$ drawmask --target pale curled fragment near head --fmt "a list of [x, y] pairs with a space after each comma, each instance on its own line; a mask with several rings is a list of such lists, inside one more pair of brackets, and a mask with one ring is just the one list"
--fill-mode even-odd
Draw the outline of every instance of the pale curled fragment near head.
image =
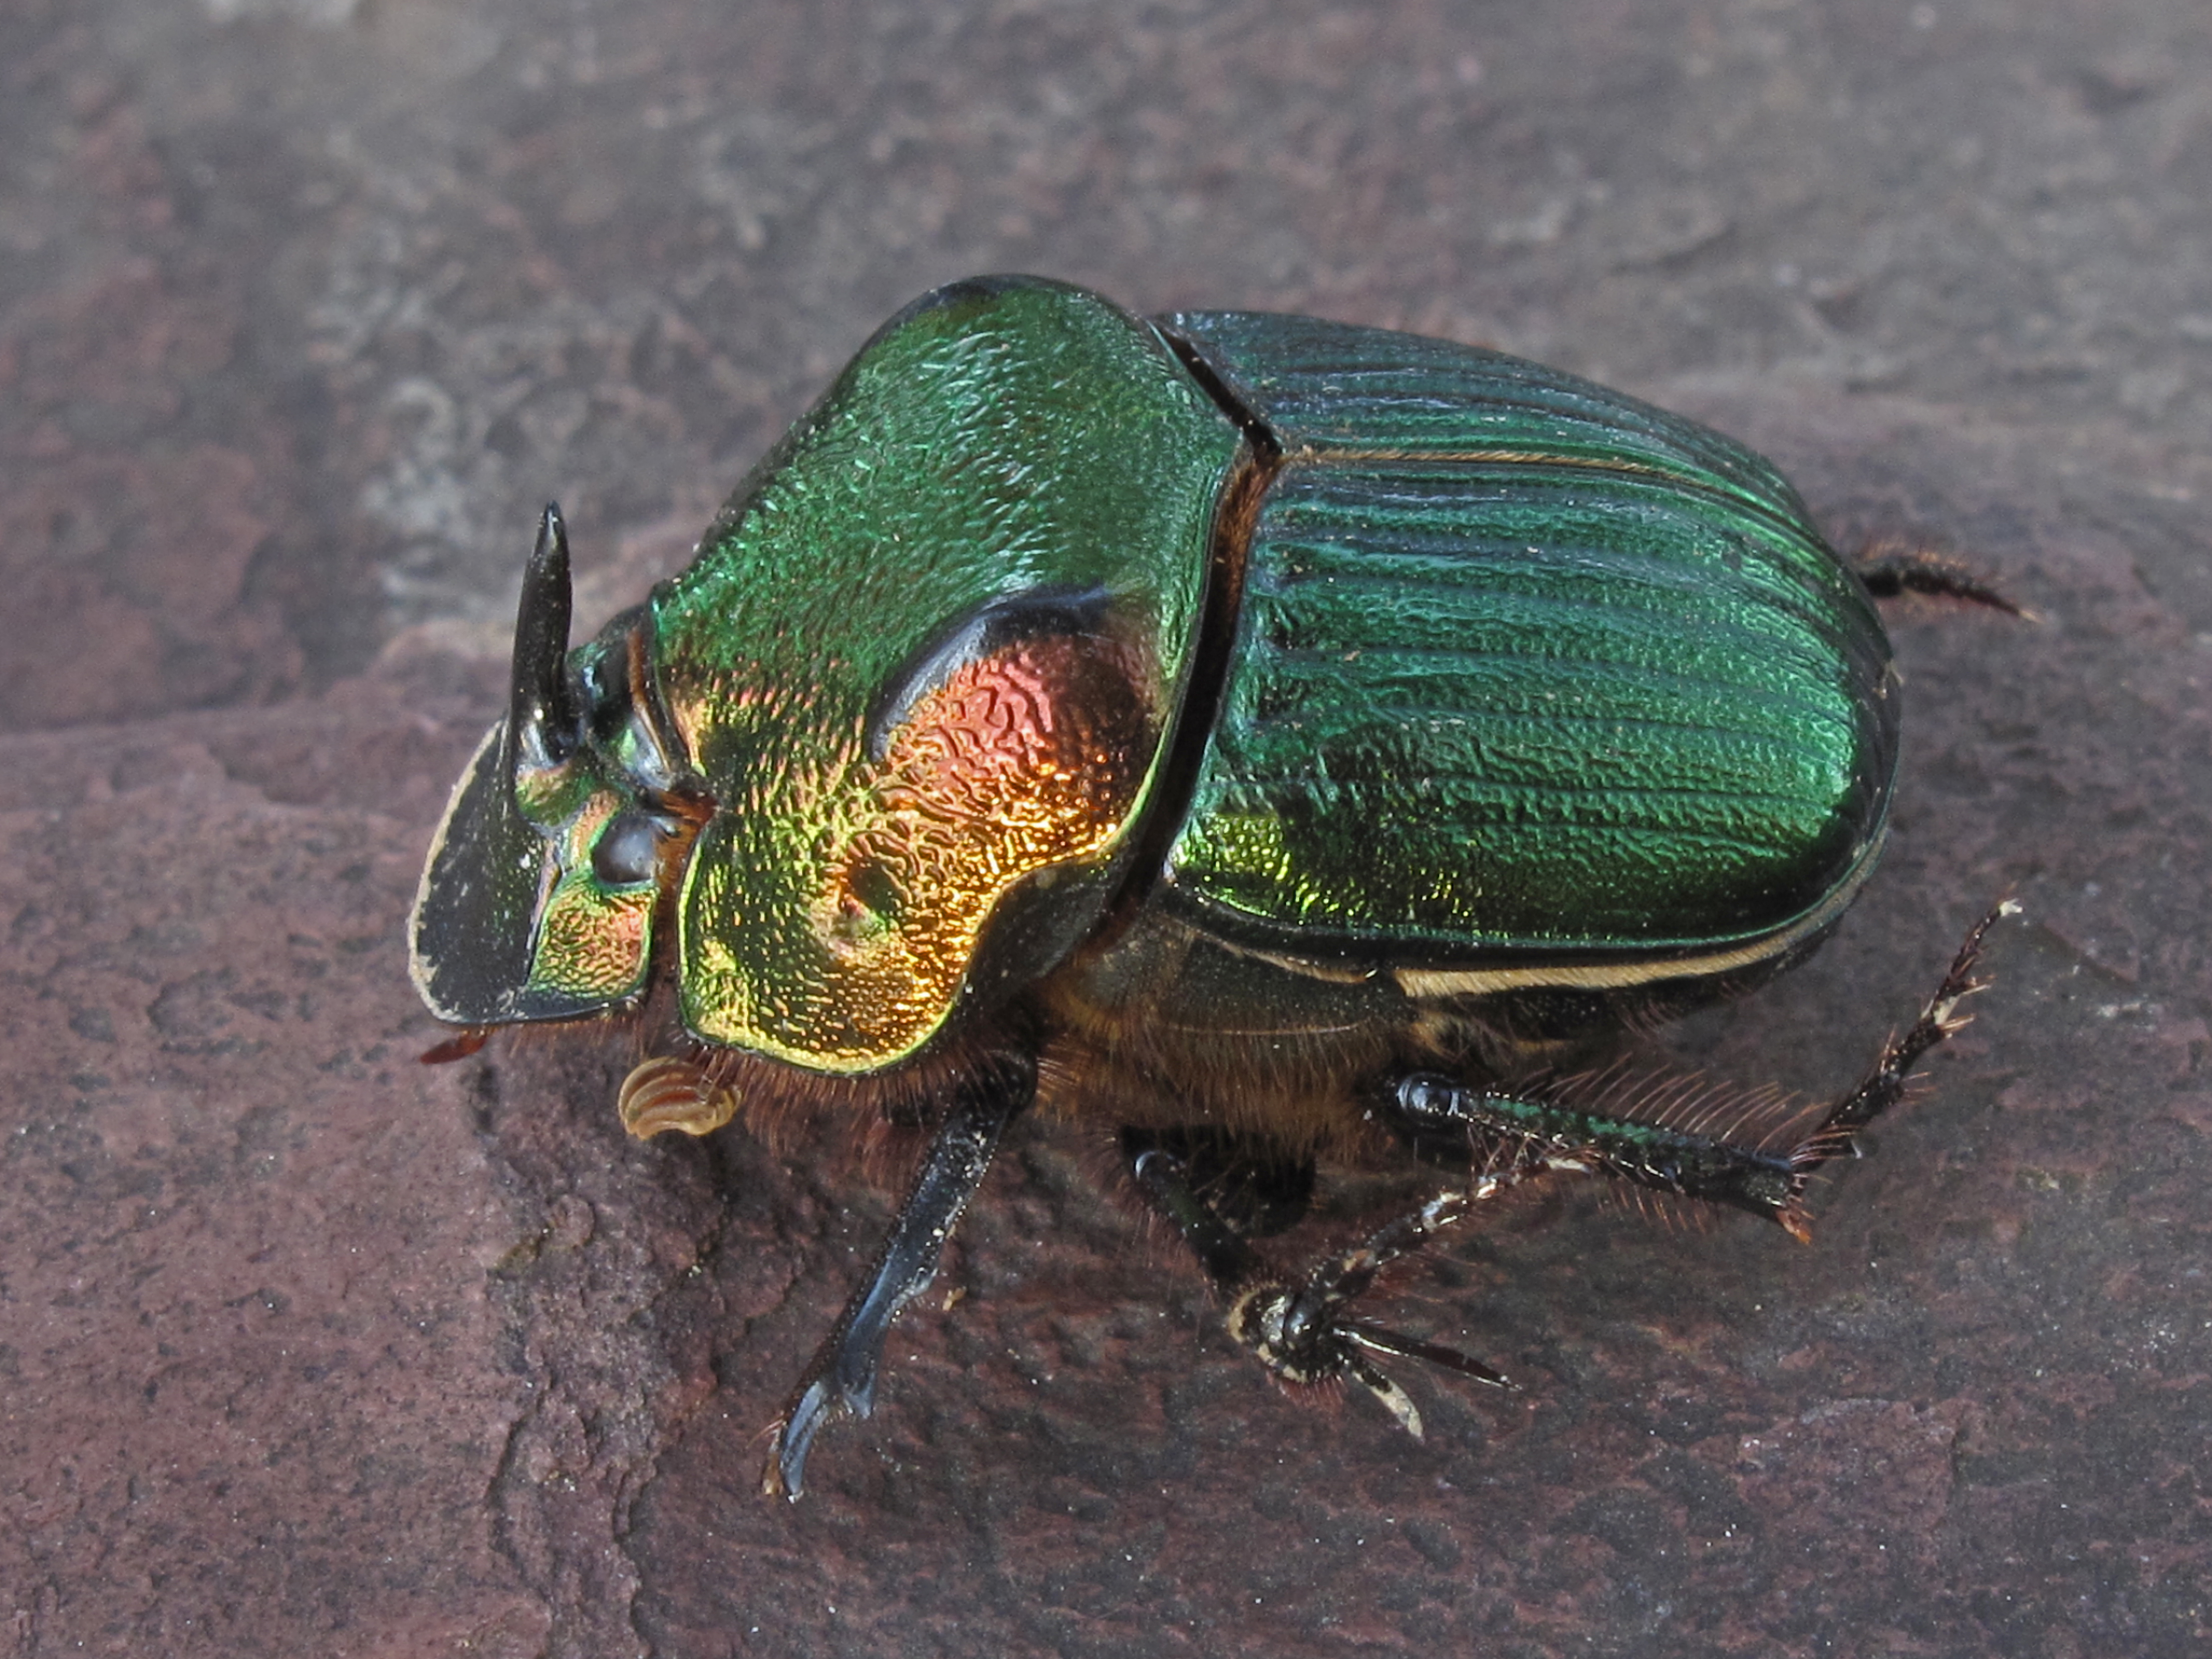
[[692, 1062], [672, 1056], [653, 1056], [638, 1064], [626, 1077], [618, 1093], [617, 1109], [625, 1130], [640, 1139], [673, 1131], [696, 1136], [707, 1134], [731, 1122], [737, 1110], [737, 1097], [732, 1089], [714, 1080], [704, 1069]]

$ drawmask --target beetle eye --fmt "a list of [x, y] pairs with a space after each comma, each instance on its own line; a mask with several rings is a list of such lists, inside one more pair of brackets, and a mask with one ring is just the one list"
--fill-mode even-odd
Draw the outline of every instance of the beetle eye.
[[602, 885], [611, 888], [632, 887], [653, 881], [656, 872], [659, 845], [665, 830], [657, 817], [649, 813], [634, 809], [619, 812], [611, 820], [596, 842], [591, 855], [593, 874]]

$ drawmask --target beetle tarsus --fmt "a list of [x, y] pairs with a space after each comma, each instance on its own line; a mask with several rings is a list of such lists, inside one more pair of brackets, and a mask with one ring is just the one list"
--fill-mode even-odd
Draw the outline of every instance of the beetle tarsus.
[[1828, 1110], [1814, 1130], [1790, 1153], [1790, 1193], [1788, 1200], [1776, 1210], [1775, 1219], [1801, 1241], [1809, 1237], [1809, 1225], [1798, 1204], [1814, 1171], [1836, 1158], [1857, 1155], [1856, 1133], [1896, 1105], [1903, 1097], [1910, 1074], [1926, 1053], [1962, 1029], [1972, 1018], [1959, 1011], [1965, 999], [1985, 988], [1987, 981], [1975, 976], [1987, 931], [2001, 919], [2020, 913], [2020, 904], [2008, 896], [1976, 921], [1960, 945], [1939, 986], [1911, 1026], [1891, 1040], [1863, 1081]]
[[772, 1431], [775, 1444], [762, 1480], [765, 1493], [795, 1500], [803, 1494], [805, 1463], [818, 1432], [837, 1418], [871, 1416], [884, 1345], [896, 1315], [929, 1285], [960, 1215], [985, 1176], [1004, 1127], [1031, 1102], [1036, 1084], [1034, 1059], [1011, 1054], [981, 1069], [954, 1096], [866, 1281], [851, 1297]]

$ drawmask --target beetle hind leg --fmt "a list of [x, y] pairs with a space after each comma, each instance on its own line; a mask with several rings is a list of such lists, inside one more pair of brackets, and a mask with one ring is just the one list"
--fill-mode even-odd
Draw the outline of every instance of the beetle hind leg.
[[1503, 1091], [1426, 1073], [1396, 1079], [1376, 1104], [1376, 1116], [1418, 1153], [1442, 1161], [1477, 1161], [1502, 1155], [1613, 1176], [1649, 1188], [1743, 1210], [1775, 1222], [1802, 1241], [1811, 1231], [1802, 1202], [1812, 1173], [1835, 1158], [1856, 1155], [1856, 1133], [1903, 1100], [1910, 1076], [1923, 1055], [1967, 1023], [1959, 1006], [1984, 984], [1975, 975], [1983, 939], [1991, 925], [2019, 907], [2006, 899], [1974, 924], [1916, 1022], [1889, 1042], [1862, 1084], [1828, 1109], [1810, 1133], [1790, 1146], [1778, 1148], [1731, 1140], [1686, 1126], [1577, 1105], [1571, 1083]]

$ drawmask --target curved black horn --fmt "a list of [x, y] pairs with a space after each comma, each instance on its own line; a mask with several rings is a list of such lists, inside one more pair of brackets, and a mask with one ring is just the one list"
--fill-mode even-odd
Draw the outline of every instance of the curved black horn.
[[523, 578], [514, 647], [508, 727], [517, 763], [527, 766], [558, 765], [574, 749], [579, 720], [566, 671], [572, 604], [568, 551], [564, 524], [557, 503], [548, 503], [542, 516], [536, 543]]

